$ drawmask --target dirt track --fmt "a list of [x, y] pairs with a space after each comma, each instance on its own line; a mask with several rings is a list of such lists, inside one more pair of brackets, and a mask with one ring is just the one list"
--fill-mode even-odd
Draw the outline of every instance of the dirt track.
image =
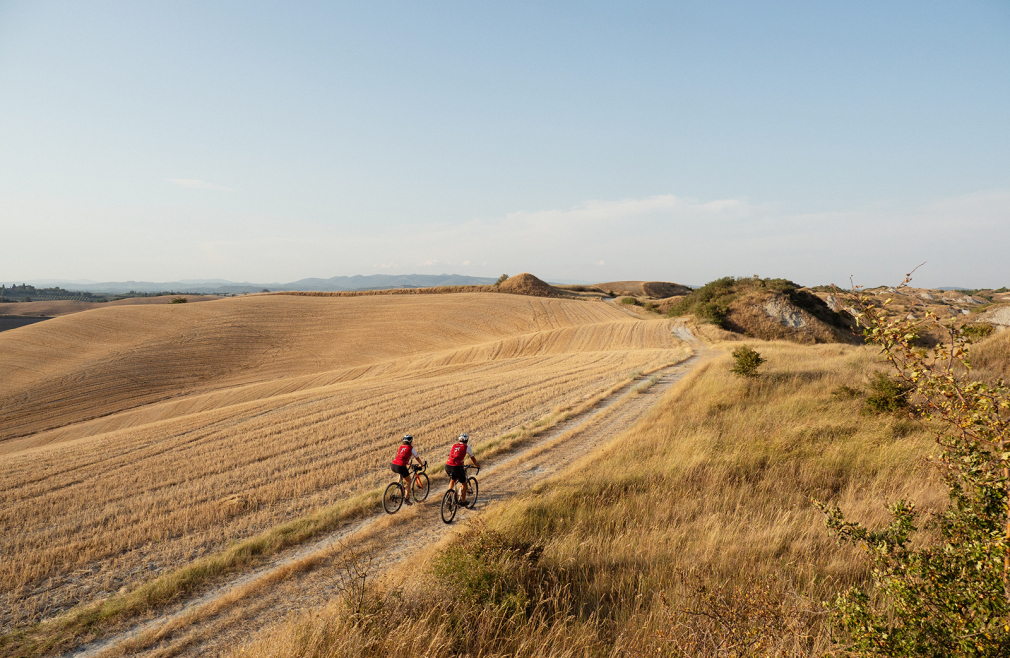
[[[513, 453], [500, 455], [483, 463], [478, 504], [475, 510], [461, 510], [450, 527], [440, 520], [439, 503], [447, 482], [442, 473], [432, 478], [431, 494], [423, 504], [405, 507], [392, 516], [381, 513], [348, 526], [306, 546], [283, 555], [269, 565], [235, 578], [231, 582], [116, 636], [80, 647], [64, 655], [80, 657], [131, 654], [158, 656], [203, 656], [220, 654], [251, 638], [251, 634], [284, 619], [290, 614], [322, 604], [337, 595], [337, 584], [349, 550], [377, 557], [371, 574], [388, 573], [407, 557], [444, 540], [489, 505], [520, 494], [613, 439], [640, 419], [669, 389], [706, 356], [704, 349], [683, 325], [678, 325], [673, 332], [696, 348], [693, 357], [655, 373], [659, 380], [643, 391], [643, 381], [631, 384], [590, 410], [555, 427]], [[439, 456], [428, 454], [429, 464], [438, 463]]]

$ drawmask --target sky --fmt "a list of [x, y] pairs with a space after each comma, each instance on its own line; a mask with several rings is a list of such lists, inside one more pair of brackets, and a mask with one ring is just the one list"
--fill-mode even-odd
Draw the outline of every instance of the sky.
[[457, 273], [483, 277], [530, 272], [551, 281], [667, 280], [696, 286], [722, 276], [782, 276], [804, 284], [895, 284], [917, 264], [916, 286], [1010, 287], [1010, 4], [1004, 0], [947, 2], [509, 2], [0, 2], [0, 282], [220, 279], [261, 282], [361, 274]]

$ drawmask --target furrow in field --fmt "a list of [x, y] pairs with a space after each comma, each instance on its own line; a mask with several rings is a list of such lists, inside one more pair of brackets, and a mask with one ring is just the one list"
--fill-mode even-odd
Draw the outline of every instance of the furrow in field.
[[[150, 648], [159, 657], [182, 655], [193, 656], [225, 653], [236, 648], [236, 644], [250, 640], [249, 629], [261, 630], [293, 613], [322, 605], [339, 594], [333, 585], [338, 582], [345, 550], [361, 551], [375, 558], [373, 577], [396, 571], [402, 560], [447, 537], [454, 530], [439, 519], [439, 498], [444, 479], [436, 477], [427, 503], [403, 509], [394, 518], [381, 514], [368, 521], [335, 532], [282, 558], [250, 575], [243, 576], [152, 621], [146, 622], [114, 637], [86, 645], [66, 655], [87, 658], [122, 650], [139, 654]], [[659, 380], [643, 394], [628, 388], [602, 402], [594, 409], [547, 431], [533, 445], [488, 461], [480, 475], [481, 487], [478, 509], [461, 511], [455, 527], [485, 508], [489, 502], [501, 501], [521, 494], [539, 482], [586, 457], [643, 417], [650, 407], [695, 364], [697, 357], [678, 366], [668, 367], [658, 373]]]
[[[14, 557], [0, 565], [0, 593], [3, 597], [2, 627], [52, 615], [71, 605], [98, 598], [272, 526], [372, 488], [385, 479], [389, 452], [404, 431], [413, 431], [424, 450], [438, 454], [461, 429], [469, 429], [478, 440], [491, 438], [606, 389], [635, 369], [652, 368], [675, 359], [679, 349], [667, 322], [636, 322], [603, 305], [545, 300], [504, 302], [494, 295], [496, 317], [475, 322], [469, 313], [486, 299], [464, 299], [465, 314], [442, 305], [435, 330], [412, 344], [369, 348], [367, 358], [385, 358], [365, 364], [361, 354], [347, 355], [362, 344], [360, 335], [341, 347], [325, 346], [326, 359], [296, 344], [312, 331], [276, 348], [300, 353], [243, 374], [244, 380], [219, 379], [188, 391], [184, 386], [172, 392], [181, 398], [115, 413], [98, 420], [73, 422], [76, 412], [60, 416], [63, 428], [35, 434], [5, 456], [9, 465], [0, 476], [0, 526], [24, 528], [22, 533], [0, 536], [0, 552]], [[395, 336], [405, 337], [399, 317], [407, 308], [377, 297], [382, 304], [369, 308]], [[205, 353], [201, 336], [233, 333], [189, 329], [173, 344], [176, 351], [198, 344], [197, 356], [180, 355], [179, 363], [197, 362]], [[100, 381], [93, 368], [122, 363], [122, 339], [109, 338], [115, 349], [80, 369]], [[346, 308], [313, 304], [315, 344], [329, 336], [330, 324], [318, 319]], [[116, 398], [104, 407], [110, 410], [127, 398], [128, 388], [110, 387]], [[279, 309], [268, 305], [256, 309], [267, 316]], [[177, 381], [164, 373], [159, 381]], [[153, 369], [156, 361], [140, 361]]]

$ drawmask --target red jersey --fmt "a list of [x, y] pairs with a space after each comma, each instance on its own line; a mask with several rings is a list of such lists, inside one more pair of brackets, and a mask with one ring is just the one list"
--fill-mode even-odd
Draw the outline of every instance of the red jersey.
[[396, 455], [392, 462], [393, 464], [405, 466], [409, 466], [413, 449], [412, 445], [404, 444], [399, 447]]
[[450, 447], [449, 457], [445, 465], [454, 466], [462, 466], [467, 453], [468, 445], [461, 443], [457, 443]]

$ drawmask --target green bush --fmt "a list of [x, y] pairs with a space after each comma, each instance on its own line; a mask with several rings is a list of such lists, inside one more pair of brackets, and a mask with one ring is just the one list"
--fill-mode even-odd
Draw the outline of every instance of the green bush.
[[462, 541], [455, 542], [437, 557], [434, 564], [434, 573], [441, 583], [471, 602], [481, 606], [503, 607], [509, 614], [528, 614], [536, 604], [538, 596], [532, 596], [539, 580], [538, 567], [543, 549], [543, 545], [479, 526], [467, 530]]
[[187, 303], [188, 301], [186, 298], [182, 297], [177, 297], [170, 300], [171, 305], [172, 304], [176, 304]]
[[732, 352], [735, 362], [732, 372], [742, 377], [758, 377], [757, 368], [766, 361], [760, 355], [760, 354], [748, 346], [744, 345], [736, 349]]
[[856, 389], [846, 385], [841, 385], [832, 391], [832, 396], [836, 398], [854, 398], [862, 396], [862, 392]]
[[903, 410], [909, 406], [908, 399], [910, 388], [904, 383], [878, 371], [874, 373], [869, 384], [870, 392], [866, 400], [866, 410], [877, 414], [895, 412]]
[[639, 301], [633, 297], [624, 297], [621, 299], [621, 303], [627, 305], [639, 305]]
[[509, 275], [505, 274], [503, 274], [499, 276], [494, 285], [497, 286], [504, 282], [505, 281], [509, 278]]
[[995, 328], [993, 325], [986, 323], [975, 323], [973, 324], [968, 324], [962, 327], [962, 333], [973, 341], [981, 340], [988, 337], [994, 332]]

